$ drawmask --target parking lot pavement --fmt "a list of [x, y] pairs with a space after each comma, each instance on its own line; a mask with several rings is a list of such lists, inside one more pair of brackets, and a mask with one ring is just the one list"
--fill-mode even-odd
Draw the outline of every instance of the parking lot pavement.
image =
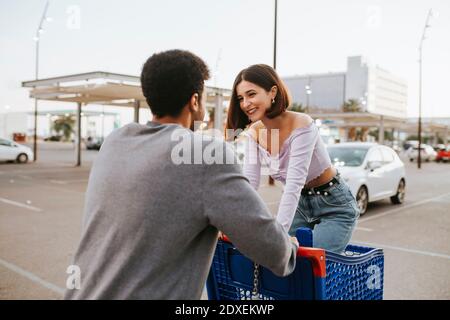
[[[89, 153], [91, 159], [80, 168], [73, 167], [71, 149], [67, 155], [51, 149], [47, 153], [41, 154], [39, 163], [22, 165], [14, 164], [0, 164], [0, 299], [60, 299], [67, 278], [66, 269], [70, 264], [80, 236], [81, 221], [84, 198], [91, 162], [96, 152]], [[368, 213], [361, 217], [351, 242], [383, 248], [385, 252], [385, 299], [450, 299], [450, 164], [424, 163], [420, 172], [415, 165], [405, 161], [407, 172], [407, 192], [405, 204], [395, 207], [385, 200], [370, 204]], [[280, 185], [269, 186], [265, 177], [259, 192], [272, 213], [276, 213], [282, 190]], [[59, 159], [55, 162], [48, 162], [55, 157]]]

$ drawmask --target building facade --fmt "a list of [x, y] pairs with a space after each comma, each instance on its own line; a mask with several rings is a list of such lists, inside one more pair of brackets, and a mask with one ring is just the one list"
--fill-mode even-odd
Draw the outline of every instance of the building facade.
[[354, 99], [358, 101], [360, 105], [361, 111], [375, 114], [401, 118], [407, 118], [407, 83], [402, 79], [375, 65], [370, 64], [367, 60], [360, 56], [353, 56], [347, 58], [347, 70], [344, 72], [304, 75], [288, 77], [282, 79], [290, 90], [293, 102], [301, 104], [316, 112], [338, 112], [342, 111], [342, 105], [350, 99]]

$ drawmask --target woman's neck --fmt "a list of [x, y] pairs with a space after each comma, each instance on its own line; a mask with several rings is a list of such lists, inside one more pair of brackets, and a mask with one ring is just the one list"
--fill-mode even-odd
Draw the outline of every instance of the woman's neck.
[[266, 128], [269, 130], [274, 129], [281, 129], [283, 126], [284, 128], [283, 123], [287, 117], [287, 112], [283, 112], [283, 113], [276, 117], [271, 119], [267, 117], [265, 117], [261, 120], [265, 127]]

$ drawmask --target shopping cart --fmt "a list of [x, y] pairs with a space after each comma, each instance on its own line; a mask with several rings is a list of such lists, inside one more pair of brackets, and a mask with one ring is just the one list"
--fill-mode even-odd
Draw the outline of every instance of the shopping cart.
[[345, 254], [340, 255], [317, 248], [312, 248], [312, 233], [310, 229], [300, 228], [296, 234], [299, 241], [302, 245], [297, 252], [296, 268], [293, 273], [285, 277], [278, 277], [269, 270], [261, 266], [256, 265], [237, 250], [226, 236], [219, 240], [216, 249], [207, 282], [208, 299], [213, 300], [249, 300], [253, 299], [266, 300], [383, 300], [384, 260], [384, 254], [382, 249], [371, 248], [352, 245], [347, 246]]

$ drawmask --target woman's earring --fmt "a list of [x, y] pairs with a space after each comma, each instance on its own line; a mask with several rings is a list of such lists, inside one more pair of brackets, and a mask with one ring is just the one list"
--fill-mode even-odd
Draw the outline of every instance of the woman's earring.
[[275, 102], [275, 98], [272, 99], [272, 104], [276, 103]]

